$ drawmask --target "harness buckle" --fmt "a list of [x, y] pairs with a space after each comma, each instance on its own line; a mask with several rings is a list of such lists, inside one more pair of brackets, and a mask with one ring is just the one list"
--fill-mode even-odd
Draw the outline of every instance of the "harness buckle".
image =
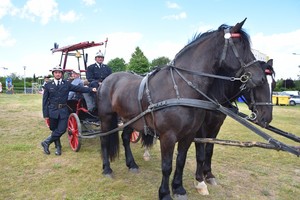
[[60, 109], [66, 106], [68, 104], [59, 104], [58, 103], [57, 108]]

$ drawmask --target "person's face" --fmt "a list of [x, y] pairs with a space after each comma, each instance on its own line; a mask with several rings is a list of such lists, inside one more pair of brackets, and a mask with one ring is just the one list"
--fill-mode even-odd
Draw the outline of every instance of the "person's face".
[[72, 73], [72, 76], [74, 79], [79, 77], [79, 74], [75, 73]]
[[60, 71], [54, 71], [53, 74], [55, 79], [58, 80], [62, 78], [62, 72]]
[[98, 63], [102, 63], [104, 61], [104, 57], [98, 57], [100, 56], [96, 57], [95, 58], [96, 62]]

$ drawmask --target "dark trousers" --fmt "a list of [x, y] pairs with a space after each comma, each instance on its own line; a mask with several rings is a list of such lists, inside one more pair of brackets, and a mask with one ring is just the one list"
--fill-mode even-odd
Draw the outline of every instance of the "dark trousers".
[[53, 140], [57, 140], [58, 139], [66, 132], [67, 126], [68, 118], [57, 118], [59, 119], [50, 118], [50, 129], [52, 132], [51, 137], [52, 135]]

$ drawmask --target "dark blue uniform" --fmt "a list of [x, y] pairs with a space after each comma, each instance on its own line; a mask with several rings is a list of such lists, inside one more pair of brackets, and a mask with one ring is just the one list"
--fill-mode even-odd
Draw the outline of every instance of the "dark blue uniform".
[[112, 72], [111, 68], [104, 64], [100, 64], [99, 63], [100, 67], [95, 63], [88, 67], [86, 75], [87, 79], [90, 83], [90, 87], [94, 87], [98, 88], [98, 83], [103, 81], [106, 77], [110, 75]]
[[67, 104], [68, 95], [69, 91], [80, 92], [85, 93], [92, 92], [92, 88], [85, 87], [72, 85], [70, 82], [63, 80], [61, 84], [57, 87], [54, 81], [49, 82], [44, 86], [43, 101], [43, 106], [42, 104], [43, 112], [43, 118], [50, 118], [50, 129], [52, 132], [51, 136], [53, 141], [58, 140], [65, 132], [67, 127], [67, 123], [69, 115]]

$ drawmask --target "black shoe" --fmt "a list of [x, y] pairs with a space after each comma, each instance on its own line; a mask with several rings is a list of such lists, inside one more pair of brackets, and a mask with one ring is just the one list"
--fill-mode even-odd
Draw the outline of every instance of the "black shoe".
[[60, 156], [61, 154], [61, 146], [60, 139], [54, 141], [55, 143], [56, 150], [55, 155], [56, 155]]
[[44, 141], [42, 142], [41, 143], [41, 144], [43, 148], [45, 154], [49, 155], [50, 153], [49, 148], [49, 144], [48, 144]]
[[41, 147], [42, 145], [45, 154], [49, 155], [50, 153], [49, 149], [49, 145], [53, 142], [53, 139], [51, 135], [49, 137], [42, 142], [41, 143]]

